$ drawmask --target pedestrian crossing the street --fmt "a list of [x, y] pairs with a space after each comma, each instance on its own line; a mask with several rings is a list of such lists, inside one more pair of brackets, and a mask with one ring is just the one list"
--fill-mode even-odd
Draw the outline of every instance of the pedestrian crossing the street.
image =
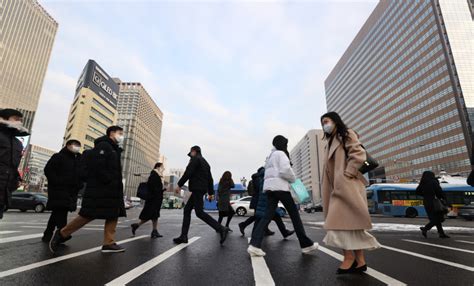
[[[366, 285], [415, 285], [427, 277], [405, 277], [405, 271], [412, 271], [412, 265], [390, 261], [393, 252], [404, 259], [417, 258], [417, 267], [428, 269], [441, 266], [455, 269], [457, 285], [468, 285], [466, 281], [474, 281], [474, 239], [467, 235], [452, 235], [452, 241], [433, 239], [424, 239], [415, 233], [402, 236], [374, 234], [380, 238], [382, 249], [367, 253], [369, 267], [366, 273], [359, 277], [346, 276], [343, 280], [332, 272], [325, 271], [316, 274], [319, 280], [305, 280], [305, 272], [297, 268], [305, 269], [304, 264], [292, 270], [276, 268], [274, 263], [270, 263], [269, 255], [277, 253], [286, 258], [290, 256], [296, 261], [310, 265], [313, 271], [319, 271], [323, 265], [338, 265], [343, 257], [337, 250], [321, 245], [317, 251], [309, 255], [302, 255], [297, 249], [298, 243], [296, 237], [284, 242], [276, 235], [268, 238], [264, 248], [267, 253], [266, 257], [251, 257], [245, 252], [249, 237], [244, 239], [234, 233], [223, 246], [219, 246], [217, 238], [206, 225], [194, 225], [195, 231], [187, 244], [173, 245], [170, 234], [161, 239], [152, 240], [142, 231], [135, 237], [130, 237], [129, 229], [125, 227], [117, 229], [118, 243], [127, 248], [124, 254], [103, 255], [99, 253], [101, 246], [91, 247], [100, 243], [101, 233], [98, 227], [86, 228], [69, 242], [63, 255], [53, 256], [45, 251], [23, 259], [23, 265], [13, 259], [11, 265], [7, 258], [0, 269], [0, 285], [17, 285], [29, 277], [40, 280], [36, 285], [64, 284], [66, 280], [56, 281], [54, 275], [49, 277], [45, 275], [37, 276], [38, 270], [44, 273], [63, 268], [70, 275], [84, 275], [73, 271], [95, 265], [120, 265], [120, 267], [104, 269], [101, 275], [86, 276], [82, 278], [87, 285], [141, 285], [144, 279], [166, 279], [174, 285], [188, 285], [190, 281], [188, 275], [183, 275], [183, 271], [194, 274], [202, 272], [202, 276], [192, 285], [219, 285], [207, 275], [227, 275], [228, 285], [252, 285], [261, 286], [280, 285], [279, 278], [282, 272], [294, 275], [295, 285], [327, 285], [336, 283], [349, 286], [354, 279], [362, 279]], [[13, 255], [18, 243], [29, 242], [22, 245], [22, 249], [28, 248], [33, 252], [43, 244], [40, 240], [42, 233], [36, 231], [43, 227], [34, 224], [24, 225], [2, 224], [0, 234], [0, 252], [6, 257]], [[325, 230], [307, 227], [308, 234], [320, 242]], [[382, 259], [383, 251], [389, 251], [388, 259]], [[375, 263], [371, 265], [371, 260], [378, 261], [386, 260], [386, 264]], [[250, 271], [241, 272], [233, 269], [239, 267]], [[144, 245], [149, 245], [149, 250], [143, 250]], [[195, 269], [189, 269], [190, 265], [194, 265]], [[174, 226], [176, 233], [179, 226]], [[85, 247], [80, 244], [85, 240]], [[153, 243], [160, 247], [152, 247]], [[451, 259], [446, 259], [447, 253]]]

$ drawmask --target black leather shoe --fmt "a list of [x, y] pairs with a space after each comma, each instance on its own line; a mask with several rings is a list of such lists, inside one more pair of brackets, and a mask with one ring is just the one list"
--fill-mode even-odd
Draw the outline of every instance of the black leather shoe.
[[221, 239], [220, 240], [220, 244], [223, 244], [225, 241], [227, 237], [230, 230], [229, 228], [225, 227], [223, 227], [220, 232]]
[[243, 223], [239, 223], [238, 225], [240, 232], [242, 235], [243, 236], [245, 236], [245, 227], [241, 224]]
[[336, 274], [348, 274], [355, 273], [355, 271], [357, 266], [357, 262], [355, 259], [354, 261], [350, 268], [346, 269], [344, 269], [338, 268], [336, 272]]
[[134, 237], [136, 233], [136, 231], [139, 227], [139, 224], [135, 223], [131, 225], [131, 230]]
[[268, 229], [266, 230], [264, 235], [267, 236], [271, 236], [275, 234], [276, 233]]
[[427, 237], [427, 231], [424, 227], [420, 227], [421, 232], [422, 230], [422, 234], [426, 239]]
[[354, 271], [357, 273], [362, 273], [367, 271], [367, 264], [363, 264], [365, 265], [354, 268]]
[[177, 244], [188, 243], [188, 238], [186, 237], [177, 237], [179, 238], [174, 238], [173, 241], [176, 245]]
[[283, 235], [284, 239], [285, 239], [290, 236], [294, 234], [296, 232], [293, 230], [289, 231], [288, 230], [284, 236]]

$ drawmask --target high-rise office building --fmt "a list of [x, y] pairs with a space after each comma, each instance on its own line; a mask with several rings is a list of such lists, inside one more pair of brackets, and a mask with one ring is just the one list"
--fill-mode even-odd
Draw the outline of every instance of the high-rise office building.
[[450, 173], [463, 173], [471, 170], [470, 154], [473, 150], [474, 104], [474, 25], [468, 0], [442, 0], [396, 1], [381, 0], [375, 9], [325, 81], [326, 98], [328, 110], [338, 112], [349, 126], [358, 132], [362, 142], [373, 157], [379, 160], [382, 166], [370, 175], [379, 178], [412, 180], [420, 177], [423, 171], [430, 170], [437, 172], [444, 170]]
[[302, 138], [290, 152], [290, 157], [293, 164], [293, 169], [297, 178], [301, 179], [306, 188], [311, 192], [313, 202], [317, 203], [321, 201], [321, 184], [323, 164], [324, 148], [325, 143], [323, 141], [324, 134], [322, 130], [317, 130], [313, 129], [308, 131], [306, 135]]
[[36, 111], [56, 33], [59, 25], [36, 0], [6, 0], [0, 2], [0, 72], [0, 109], [7, 108], [19, 109], [24, 115], [24, 126], [31, 130]]
[[28, 147], [25, 158], [26, 166], [23, 179], [27, 185], [28, 191], [42, 191], [46, 188], [47, 182], [44, 172], [44, 168], [49, 160], [56, 151], [47, 148], [32, 144], [31, 143]]
[[118, 79], [115, 79], [119, 86], [119, 94], [117, 107], [118, 113], [118, 125], [124, 128], [125, 136], [122, 157], [123, 177], [125, 181], [125, 187], [124, 194], [129, 197], [135, 196], [139, 183], [146, 180], [155, 163], [160, 161], [160, 146], [163, 114], [141, 83], [135, 82], [122, 82]]
[[91, 149], [94, 145], [94, 140], [106, 134], [106, 129], [110, 126], [115, 124], [117, 120], [117, 98], [119, 89], [117, 83], [93, 60], [89, 60], [80, 76], [76, 87], [74, 99], [70, 111], [64, 138], [64, 145], [69, 139], [74, 139], [78, 140], [82, 143], [83, 149]]

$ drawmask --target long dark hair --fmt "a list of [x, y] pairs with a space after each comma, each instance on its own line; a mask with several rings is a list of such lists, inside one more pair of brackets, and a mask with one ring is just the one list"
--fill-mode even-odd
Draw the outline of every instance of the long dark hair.
[[420, 186], [432, 183], [434, 182], [439, 184], [439, 182], [436, 177], [434, 173], [431, 171], [424, 171], [420, 180]]
[[292, 164], [290, 156], [288, 149], [288, 139], [285, 137], [281, 135], [276, 135], [278, 136], [275, 136], [272, 142], [272, 143], [276, 150], [278, 150], [284, 152], [287, 156], [290, 161], [291, 166]]
[[219, 182], [220, 187], [221, 186], [225, 186], [228, 187], [233, 185], [234, 183], [232, 177], [232, 175], [230, 171], [225, 171], [222, 176]]
[[[348, 137], [348, 129], [349, 129], [342, 120], [338, 113], [334, 112], [329, 112], [321, 116], [320, 121], [322, 125], [323, 118], [329, 118], [334, 122], [336, 130], [336, 133], [342, 138], [342, 142], [345, 143]], [[324, 136], [325, 139], [330, 139], [331, 135], [325, 133]]]

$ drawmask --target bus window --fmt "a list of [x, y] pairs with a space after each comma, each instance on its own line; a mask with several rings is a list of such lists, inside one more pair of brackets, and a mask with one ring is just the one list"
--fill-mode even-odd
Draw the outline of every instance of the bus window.
[[394, 200], [406, 200], [408, 199], [407, 192], [405, 191], [392, 191], [391, 194], [391, 199]]
[[390, 191], [378, 191], [378, 203], [383, 203], [387, 204], [391, 203], [390, 196]]

